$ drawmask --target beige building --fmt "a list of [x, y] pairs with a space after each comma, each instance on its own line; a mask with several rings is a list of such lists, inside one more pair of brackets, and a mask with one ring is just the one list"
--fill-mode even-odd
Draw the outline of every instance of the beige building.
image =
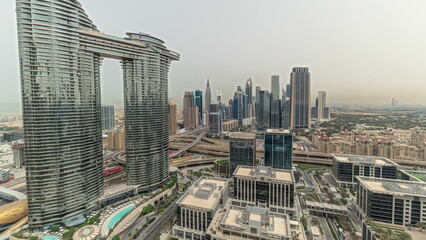
[[170, 99], [169, 102], [169, 135], [173, 135], [176, 134], [177, 130], [177, 108], [176, 104], [175, 104], [173, 99]]
[[125, 134], [124, 130], [120, 130], [116, 129], [118, 130], [114, 130], [107, 133], [107, 145], [108, 149], [113, 150], [124, 150], [125, 148]]
[[423, 145], [426, 141], [426, 130], [413, 130], [411, 134], [411, 145], [413, 145], [419, 147], [423, 147]]
[[211, 238], [211, 240], [242, 240], [247, 239], [270, 240], [305, 240], [302, 227], [298, 222], [293, 220], [286, 214], [271, 213], [267, 208], [255, 207], [252, 206], [240, 207], [228, 205], [225, 209], [218, 212], [214, 218], [211, 225], [208, 229], [207, 233]]
[[355, 153], [356, 155], [373, 156], [373, 143], [371, 139], [363, 137], [361, 137], [356, 139], [356, 146]]
[[391, 159], [394, 159], [394, 155], [393, 146], [394, 142], [392, 140], [386, 139], [379, 139], [378, 142], [378, 155], [379, 157], [383, 157]]
[[228, 131], [228, 132], [232, 129], [238, 126], [238, 120], [229, 120], [225, 122], [224, 121], [222, 125], [223, 127], [223, 131]]
[[201, 177], [190, 187], [184, 195], [180, 197], [176, 203], [177, 207], [177, 222], [172, 229], [172, 234], [175, 238], [182, 239], [189, 239], [193, 240], [198, 239], [205, 239], [207, 230], [210, 225], [215, 214], [226, 202], [228, 197], [228, 179], [220, 178], [213, 178]]
[[183, 116], [184, 126], [186, 130], [191, 130], [196, 129], [197, 125], [197, 109], [195, 105], [194, 98], [194, 93], [190, 91], [186, 91], [184, 96], [183, 103]]
[[325, 153], [329, 153], [331, 152], [330, 145], [330, 138], [326, 136], [320, 136], [318, 140], [318, 146], [317, 148], [319, 152]]

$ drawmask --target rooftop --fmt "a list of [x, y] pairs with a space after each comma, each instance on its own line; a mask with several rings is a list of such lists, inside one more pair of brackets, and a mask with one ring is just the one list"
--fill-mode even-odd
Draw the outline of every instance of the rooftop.
[[245, 166], [239, 165], [235, 171], [233, 176], [254, 177], [264, 177], [265, 179], [269, 179], [283, 181], [293, 182], [294, 180], [293, 174], [291, 170], [279, 169], [275, 169], [270, 167], [262, 166]]
[[285, 129], [267, 129], [266, 133], [279, 134], [291, 134], [289, 130]]
[[[270, 214], [268, 209], [256, 207], [248, 206], [244, 209], [235, 207], [230, 207], [226, 211], [219, 224], [223, 227], [234, 227], [242, 229], [242, 232], [252, 235], [262, 236], [271, 234], [281, 236], [288, 236], [290, 231], [289, 226], [290, 224], [288, 215], [278, 214]], [[258, 229], [253, 232], [253, 228]]]
[[422, 197], [426, 197], [426, 182], [416, 182], [404, 180], [400, 180], [386, 179], [366, 177], [357, 177], [361, 185], [365, 187], [371, 191], [374, 191], [379, 193], [390, 194], [397, 195], [395, 194], [404, 195], [409, 195]]
[[186, 206], [190, 207], [201, 208], [210, 210], [215, 209], [216, 205], [218, 204], [221, 197], [226, 188], [228, 181], [227, 179], [202, 177], [195, 182], [182, 197], [178, 200], [177, 204]]
[[397, 164], [392, 161], [388, 159], [383, 157], [367, 156], [358, 155], [338, 154], [333, 154], [333, 158], [338, 161], [341, 162], [346, 162], [359, 163], [376, 165], [385, 166], [385, 165], [390, 166], [395, 166], [399, 165]]
[[252, 139], [256, 139], [256, 135], [255, 134], [247, 133], [239, 132], [235, 132], [231, 134], [231, 138], [237, 138]]

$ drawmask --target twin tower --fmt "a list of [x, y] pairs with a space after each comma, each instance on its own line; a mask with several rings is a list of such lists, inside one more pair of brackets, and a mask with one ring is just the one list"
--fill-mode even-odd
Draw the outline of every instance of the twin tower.
[[162, 40], [143, 33], [127, 33], [127, 37], [121, 38], [101, 33], [88, 17], [79, 2], [75, 0], [17, 0], [16, 4], [24, 129], [26, 170], [30, 231], [42, 231], [44, 227], [80, 219], [90, 210], [97, 207], [97, 200], [103, 193], [103, 168], [101, 114], [100, 67], [103, 58], [112, 58], [120, 61], [123, 69], [127, 173], [128, 185], [137, 185], [139, 190], [144, 191], [162, 185], [168, 178], [168, 72], [171, 61], [180, 59], [178, 54], [167, 49]]

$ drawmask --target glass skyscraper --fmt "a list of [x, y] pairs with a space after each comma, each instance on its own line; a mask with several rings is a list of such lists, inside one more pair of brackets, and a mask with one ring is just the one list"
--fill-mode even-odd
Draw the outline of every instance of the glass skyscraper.
[[75, 0], [47, 0], [43, 1], [17, 0], [16, 5], [23, 114], [25, 147], [24, 156], [26, 163], [29, 227], [30, 231], [43, 231], [45, 227], [60, 224], [68, 226], [76, 225], [85, 221], [84, 214], [97, 207], [97, 200], [103, 193], [103, 175], [100, 76], [100, 66], [103, 58], [112, 58], [121, 61], [124, 80], [124, 92], [127, 172], [128, 184], [135, 185], [144, 190], [159, 186], [168, 179], [168, 71], [171, 60], [179, 60], [179, 55], [167, 49], [162, 40], [143, 33], [127, 33], [127, 37], [123, 38], [101, 33], [89, 18], [79, 2]]
[[287, 169], [292, 170], [292, 145], [293, 139], [292, 135], [289, 130], [273, 129], [269, 129], [265, 132], [264, 141], [264, 158], [265, 166], [269, 166], [273, 168], [283, 169]]
[[195, 105], [198, 109], [198, 125], [203, 125], [203, 95], [201, 90], [195, 90]]
[[305, 67], [296, 67], [292, 69], [291, 78], [291, 119], [290, 123], [292, 129], [303, 129], [311, 127], [311, 82], [309, 68]]

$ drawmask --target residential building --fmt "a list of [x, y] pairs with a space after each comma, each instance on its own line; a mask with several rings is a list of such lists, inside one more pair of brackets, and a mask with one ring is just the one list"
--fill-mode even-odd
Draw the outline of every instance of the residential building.
[[114, 111], [114, 106], [112, 105], [105, 105], [101, 107], [102, 119], [102, 131], [106, 131], [113, 130], [115, 127], [115, 123], [114, 116], [115, 118]]
[[326, 99], [326, 91], [318, 91], [318, 96], [317, 101], [318, 99], [317, 110], [317, 118], [318, 120], [327, 119], [325, 115]]
[[125, 148], [125, 131], [117, 129], [106, 133], [108, 134], [107, 135], [107, 148], [113, 151], [120, 150], [124, 150]]
[[175, 104], [173, 99], [169, 99], [169, 134], [172, 135], [176, 134], [178, 129], [177, 122], [177, 105]]
[[228, 132], [232, 129], [238, 126], [238, 120], [230, 120], [223, 122], [222, 127], [223, 125], [223, 131], [227, 131]]
[[185, 129], [190, 130], [196, 129], [197, 127], [197, 107], [195, 106], [194, 95], [192, 91], [186, 91], [184, 95], [183, 106], [183, 117], [184, 125]]
[[292, 161], [292, 150], [293, 136], [289, 130], [277, 129], [269, 129], [265, 132], [264, 139], [264, 160], [265, 166], [269, 166], [273, 168], [283, 169], [287, 169], [291, 170], [293, 166]]
[[291, 78], [291, 129], [301, 129], [310, 128], [311, 124], [311, 82], [309, 68], [305, 67], [296, 67], [292, 69]]
[[101, 116], [100, 71], [103, 58], [119, 59], [123, 72], [124, 106], [125, 112], [127, 180], [128, 184], [138, 186], [140, 192], [159, 187], [169, 178], [168, 165], [168, 71], [171, 61], [179, 59], [179, 54], [167, 49], [162, 40], [144, 33], [134, 33], [128, 32], [124, 38], [105, 34], [93, 23], [77, 0], [39, 1], [21, 0], [16, 3], [20, 71], [22, 95], [25, 147], [24, 157], [26, 164], [28, 204], [28, 223], [30, 231], [43, 231], [53, 225], [62, 224], [66, 226], [78, 225], [86, 221], [85, 214], [99, 208], [98, 199], [103, 193], [102, 121]]
[[356, 155], [334, 154], [333, 155], [332, 177], [337, 187], [352, 187], [356, 186], [356, 177], [358, 176], [375, 177], [380, 178], [397, 179], [397, 164], [390, 160], [386, 158], [380, 157], [362, 156]]
[[416, 182], [403, 180], [387, 179], [364, 177], [359, 176], [357, 179], [358, 183], [357, 206], [361, 214], [363, 219], [371, 219], [374, 221], [405, 226], [413, 225], [417, 223], [426, 223], [426, 205], [424, 204], [426, 201], [426, 182]]
[[361, 137], [356, 139], [356, 155], [373, 156], [373, 144], [372, 139], [364, 137]]
[[254, 134], [238, 132], [233, 132], [229, 140], [229, 149], [230, 169], [230, 173], [233, 173], [237, 167], [240, 165], [255, 166], [256, 162], [256, 135]]
[[281, 107], [280, 92], [279, 75], [272, 75], [271, 78], [271, 102], [270, 123], [270, 128], [272, 128], [276, 129], [281, 127]]
[[233, 205], [244, 207], [248, 205], [255, 206], [266, 206], [273, 212], [284, 213], [296, 216], [295, 202], [294, 197], [294, 186], [295, 182], [292, 170], [280, 169], [275, 169], [270, 167], [260, 166], [245, 166], [239, 165], [233, 173], [234, 183], [233, 185], [234, 199], [231, 200]]
[[384, 157], [390, 159], [394, 159], [394, 154], [393, 156], [394, 151], [393, 150], [393, 146], [394, 142], [392, 140], [386, 139], [379, 139], [378, 142], [378, 156], [380, 157]]
[[222, 206], [226, 203], [228, 196], [228, 179], [218, 178], [213, 178], [201, 177], [176, 201], [177, 209], [177, 221], [172, 230], [172, 235], [179, 239], [206, 239], [206, 232], [211, 223], [214, 216], [221, 206]]

